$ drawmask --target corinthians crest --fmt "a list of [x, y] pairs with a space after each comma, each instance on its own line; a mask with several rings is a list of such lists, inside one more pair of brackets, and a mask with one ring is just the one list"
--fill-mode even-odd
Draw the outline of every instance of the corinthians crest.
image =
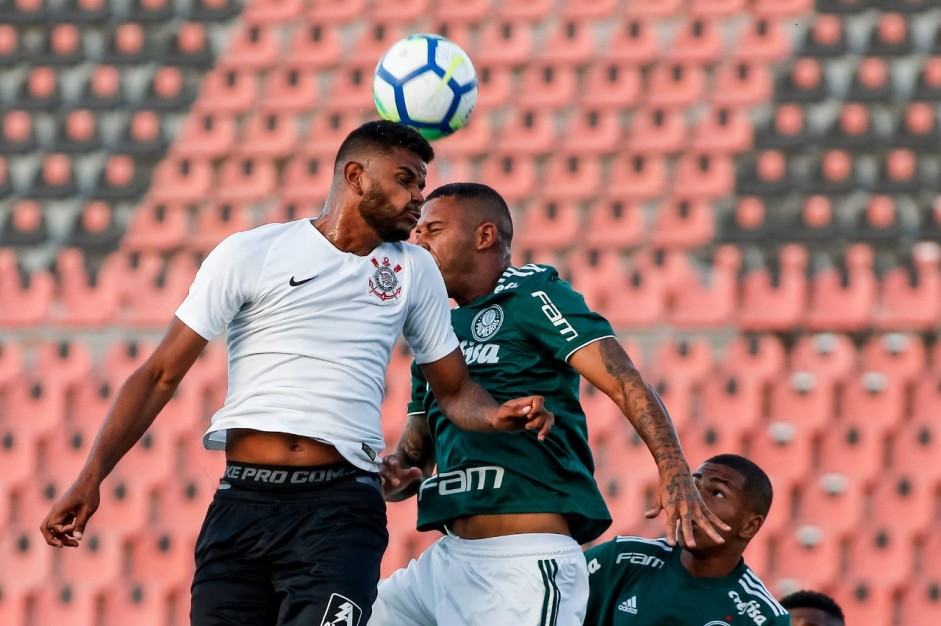
[[393, 267], [388, 257], [384, 257], [381, 263], [374, 257], [370, 260], [376, 268], [370, 281], [369, 280], [370, 291], [379, 298], [383, 302], [395, 299], [400, 295], [402, 289], [399, 285], [398, 279], [396, 274], [401, 271], [402, 267], [397, 264]]

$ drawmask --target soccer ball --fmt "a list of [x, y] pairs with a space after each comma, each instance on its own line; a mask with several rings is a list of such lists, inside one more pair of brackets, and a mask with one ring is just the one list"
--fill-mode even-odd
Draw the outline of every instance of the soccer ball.
[[466, 124], [476, 104], [478, 89], [476, 74], [470, 59], [460, 47], [446, 38], [431, 34], [415, 34], [394, 43], [380, 59], [374, 73], [373, 95], [376, 108], [383, 119], [400, 122], [416, 129], [427, 139], [437, 139], [451, 134]]

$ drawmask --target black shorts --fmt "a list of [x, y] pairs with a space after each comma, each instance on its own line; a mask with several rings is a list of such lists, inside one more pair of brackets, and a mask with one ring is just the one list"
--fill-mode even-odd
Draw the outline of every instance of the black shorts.
[[388, 543], [385, 504], [381, 495], [377, 475], [354, 470], [343, 476], [320, 483], [309, 482], [271, 491], [266, 485], [223, 480], [210, 506], [195, 547], [196, 567], [192, 588], [191, 626], [366, 626], [375, 597], [382, 557]]

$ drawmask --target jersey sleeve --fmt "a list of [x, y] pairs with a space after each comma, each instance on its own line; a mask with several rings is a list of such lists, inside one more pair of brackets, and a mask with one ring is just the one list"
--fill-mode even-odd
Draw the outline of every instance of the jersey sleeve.
[[584, 554], [586, 559], [589, 576], [589, 595], [584, 624], [606, 624], [610, 622], [610, 617], [605, 615], [608, 606], [616, 597], [618, 592], [617, 585], [619, 579], [615, 577], [612, 569], [615, 550], [613, 542], [609, 541], [588, 549]]
[[407, 409], [407, 415], [422, 414], [426, 413], [425, 402], [427, 394], [430, 393], [427, 383], [421, 370], [416, 361], [413, 360], [411, 367], [411, 394]]
[[516, 299], [525, 315], [527, 332], [538, 342], [548, 347], [557, 358], [567, 362], [571, 355], [582, 347], [603, 338], [616, 336], [610, 324], [605, 318], [588, 307], [582, 295], [574, 290], [568, 283], [560, 279], [554, 270], [542, 281], [537, 281], [518, 292]]
[[198, 334], [208, 340], [220, 333], [234, 317], [244, 304], [252, 299], [264, 266], [267, 249], [250, 243], [247, 231], [229, 236], [216, 246], [203, 261], [189, 290], [188, 294], [175, 313], [176, 317]]
[[434, 362], [448, 355], [458, 347], [458, 342], [451, 325], [450, 306], [443, 279], [430, 254], [422, 248], [414, 247], [411, 255], [414, 274], [407, 316], [403, 328], [403, 334], [412, 351], [416, 361], [421, 364]]

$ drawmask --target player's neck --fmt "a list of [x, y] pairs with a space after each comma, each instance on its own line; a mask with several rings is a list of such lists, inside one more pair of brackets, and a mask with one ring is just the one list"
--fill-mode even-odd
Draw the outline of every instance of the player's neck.
[[315, 228], [320, 231], [327, 240], [340, 251], [362, 256], [370, 254], [382, 241], [381, 237], [364, 221], [358, 211], [348, 206], [333, 206], [329, 197], [323, 212], [319, 217], [311, 220]]
[[469, 268], [467, 273], [468, 283], [460, 292], [451, 295], [460, 306], [465, 306], [490, 293], [494, 290], [500, 277], [509, 265], [508, 261], [502, 264], [491, 264], [480, 267]]
[[735, 554], [729, 551], [721, 550], [713, 552], [711, 551], [695, 553], [683, 548], [680, 557], [681, 564], [693, 577], [716, 578], [727, 576], [733, 572], [741, 560], [741, 554]]

